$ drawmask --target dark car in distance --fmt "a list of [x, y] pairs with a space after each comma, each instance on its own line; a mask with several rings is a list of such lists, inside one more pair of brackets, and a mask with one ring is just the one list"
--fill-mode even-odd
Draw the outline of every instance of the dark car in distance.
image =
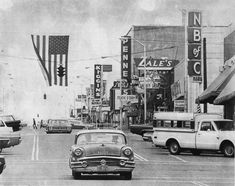
[[153, 132], [153, 125], [151, 124], [132, 124], [134, 125], [130, 125], [130, 129], [131, 133], [139, 135], [141, 135], [143, 138], [144, 134], [144, 133], [149, 132]]

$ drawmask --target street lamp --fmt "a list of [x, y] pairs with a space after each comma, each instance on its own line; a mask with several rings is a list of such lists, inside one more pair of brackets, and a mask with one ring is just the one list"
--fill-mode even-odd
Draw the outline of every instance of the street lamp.
[[142, 43], [138, 40], [134, 38], [130, 38], [132, 39], [138, 43], [143, 46], [144, 50], [144, 58], [143, 56], [144, 62], [144, 123], [146, 122], [147, 114], [147, 100], [146, 85], [146, 60], [147, 56], [146, 52], [146, 48], [145, 44]]

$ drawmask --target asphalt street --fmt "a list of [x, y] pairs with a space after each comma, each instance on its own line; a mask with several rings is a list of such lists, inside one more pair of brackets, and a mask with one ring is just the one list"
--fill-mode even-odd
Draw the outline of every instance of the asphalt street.
[[78, 130], [73, 130], [72, 134], [46, 134], [44, 129], [35, 130], [27, 127], [20, 131], [23, 139], [21, 144], [12, 148], [4, 149], [2, 153], [6, 159], [6, 168], [0, 178], [0, 185], [7, 185], [33, 186], [38, 185], [42, 186], [61, 185], [74, 185], [87, 186], [91, 185], [124, 186], [128, 185], [143, 186], [150, 186], [154, 185], [165, 186], [224, 186], [235, 186], [235, 180], [234, 158], [225, 158], [222, 154], [208, 153], [204, 153], [199, 156], [194, 156], [190, 153], [186, 152], [176, 156], [170, 155], [167, 149], [157, 148], [152, 143], [144, 141], [140, 136], [127, 132], [129, 144], [133, 149], [135, 153], [135, 157], [136, 167], [133, 172], [133, 176], [132, 180], [124, 180], [120, 177], [116, 175], [107, 175], [83, 176], [81, 180], [74, 180], [71, 174], [68, 162], [70, 148], [74, 141], [74, 135]]

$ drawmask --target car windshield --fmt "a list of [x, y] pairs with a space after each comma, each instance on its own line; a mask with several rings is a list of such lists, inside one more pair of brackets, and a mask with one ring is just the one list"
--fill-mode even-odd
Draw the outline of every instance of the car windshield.
[[234, 131], [234, 125], [233, 121], [214, 121], [216, 125], [218, 130], [225, 131]]
[[86, 144], [103, 143], [120, 144], [125, 144], [126, 142], [124, 135], [117, 133], [98, 132], [93, 132], [95, 133], [87, 133], [81, 134], [78, 136], [76, 144], [80, 145], [82, 144]]

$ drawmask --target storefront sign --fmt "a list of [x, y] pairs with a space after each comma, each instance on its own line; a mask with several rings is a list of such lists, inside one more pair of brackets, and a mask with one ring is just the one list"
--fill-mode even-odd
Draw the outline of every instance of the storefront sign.
[[189, 58], [188, 65], [188, 75], [191, 76], [200, 76], [201, 74], [201, 44], [202, 40], [201, 31], [201, 22], [202, 24], [201, 16], [201, 12], [189, 12], [188, 15], [188, 27], [187, 31], [188, 37], [188, 60]]
[[123, 100], [121, 101], [126, 101], [132, 103], [138, 103], [138, 97], [135, 95], [119, 95], [121, 96], [117, 96], [117, 98]]
[[94, 98], [94, 84], [90, 84], [90, 89], [91, 97]]
[[185, 104], [185, 101], [183, 100], [175, 100], [174, 103], [174, 107], [180, 107], [184, 108]]
[[201, 61], [189, 61], [188, 64], [188, 72], [189, 76], [197, 76], [201, 75]]
[[[159, 73], [159, 71], [149, 70], [146, 73], [146, 79], [144, 82], [144, 77], [139, 77], [139, 88], [144, 89], [144, 84], [146, 84], [146, 88], [149, 89], [158, 89], [162, 86], [163, 87], [168, 83], [167, 80], [170, 76], [173, 76], [173, 74], [169, 73]], [[170, 72], [168, 71], [163, 71], [166, 72]]]
[[188, 47], [188, 59], [192, 59], [201, 60], [201, 44], [189, 44]]
[[93, 99], [92, 98], [91, 103], [93, 106], [96, 105], [100, 105], [101, 103], [101, 99]]
[[171, 92], [172, 100], [178, 99], [180, 97], [184, 95], [183, 92], [181, 84], [179, 80], [178, 81], [171, 85]]
[[121, 39], [121, 79], [126, 79], [128, 84], [128, 88], [131, 81], [131, 37], [129, 36], [123, 36]]
[[193, 82], [196, 83], [201, 83], [202, 81], [202, 76], [193, 76]]
[[201, 12], [189, 12], [188, 15], [188, 26], [191, 27], [201, 27], [202, 20], [201, 19]]
[[188, 43], [201, 43], [201, 29], [199, 28], [188, 28]]
[[100, 99], [101, 97], [101, 88], [102, 72], [102, 65], [96, 64], [94, 66], [94, 98], [96, 99]]
[[[113, 84], [113, 88], [121, 89], [120, 88], [120, 81], [114, 81]], [[127, 81], [122, 81], [122, 88], [125, 88], [123, 89], [128, 88], [128, 84]]]
[[[180, 62], [177, 60], [161, 59], [159, 59], [147, 58], [146, 60], [146, 64], [145, 66], [147, 70], [171, 70], [174, 66], [178, 64]], [[145, 60], [142, 58], [134, 58], [134, 60], [137, 66], [138, 70], [144, 70], [144, 68]]]

